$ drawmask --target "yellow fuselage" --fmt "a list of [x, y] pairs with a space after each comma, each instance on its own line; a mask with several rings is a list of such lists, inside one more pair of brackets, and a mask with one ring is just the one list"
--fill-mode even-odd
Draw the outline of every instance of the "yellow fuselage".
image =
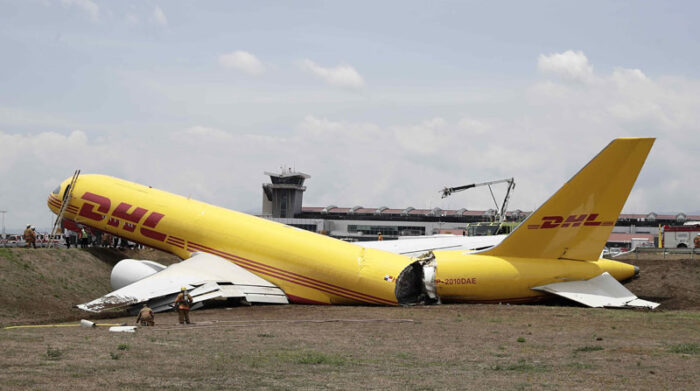
[[[414, 260], [405, 256], [368, 248], [190, 199], [130, 182], [102, 175], [81, 175], [77, 181], [64, 215], [66, 219], [186, 258], [198, 251], [214, 254], [237, 264], [280, 287], [293, 303], [348, 304], [359, 303], [385, 305], [396, 305], [395, 284], [397, 277]], [[443, 301], [522, 301], [536, 299], [544, 294], [530, 289], [535, 286], [562, 281], [588, 279], [607, 271], [620, 281], [634, 275], [634, 266], [606, 260], [592, 262], [540, 259], [504, 258], [453, 251], [439, 251], [435, 253], [437, 263], [436, 280], [437, 293]], [[49, 196], [49, 207], [56, 214], [61, 206], [61, 199], [70, 181], [66, 179], [58, 191]]]
[[506, 258], [474, 254], [466, 254], [462, 251], [436, 251], [435, 256], [437, 261], [436, 280], [437, 293], [443, 302], [519, 302], [542, 298], [543, 294], [530, 288], [557, 282], [590, 279], [606, 271], [619, 280], [625, 280], [634, 276], [634, 266], [620, 262], [603, 259], [595, 261], [578, 261], [555, 259], [522, 258], [510, 257]]

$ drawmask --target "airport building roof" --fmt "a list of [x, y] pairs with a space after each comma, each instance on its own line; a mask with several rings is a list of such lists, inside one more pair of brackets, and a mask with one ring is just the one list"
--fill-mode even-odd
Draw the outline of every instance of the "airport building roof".
[[[302, 207], [301, 213], [295, 216], [301, 218], [317, 218], [381, 220], [385, 219], [394, 220], [423, 220], [428, 221], [433, 220], [486, 221], [491, 220], [495, 214], [495, 210], [491, 209], [485, 210], [471, 210], [463, 209], [451, 210], [436, 208], [428, 209], [411, 207], [399, 208], [391, 208], [386, 206], [374, 207], [355, 206], [351, 207], [341, 207], [334, 205], [330, 205], [323, 207]], [[642, 224], [646, 225], [667, 224], [675, 224], [693, 220], [700, 220], [700, 215], [688, 215], [684, 213], [668, 214], [658, 214], [654, 212], [642, 213], [621, 214], [618, 219], [618, 225]], [[506, 212], [506, 220], [511, 221], [522, 220], [532, 212], [517, 209]]]

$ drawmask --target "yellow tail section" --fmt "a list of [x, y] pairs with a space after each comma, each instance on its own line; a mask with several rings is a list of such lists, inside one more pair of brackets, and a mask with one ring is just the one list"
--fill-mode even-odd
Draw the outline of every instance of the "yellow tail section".
[[530, 216], [498, 246], [480, 254], [504, 257], [516, 257], [585, 260], [598, 260], [601, 253], [624, 204], [654, 142], [654, 138], [623, 138], [614, 140], [593, 159], [546, 202]]

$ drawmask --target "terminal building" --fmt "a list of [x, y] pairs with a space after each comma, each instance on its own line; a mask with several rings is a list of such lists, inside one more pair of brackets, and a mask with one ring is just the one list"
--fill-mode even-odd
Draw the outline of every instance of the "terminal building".
[[[311, 175], [284, 168], [278, 173], [265, 172], [272, 182], [263, 184], [262, 211], [261, 217], [314, 232], [349, 241], [361, 241], [376, 240], [380, 232], [384, 239], [398, 239], [402, 237], [442, 234], [474, 235], [496, 233], [478, 229], [480, 227], [492, 227], [497, 211], [493, 209], [485, 210], [444, 210], [439, 208], [427, 209], [418, 209], [410, 206], [398, 208], [388, 206], [366, 207], [357, 205], [352, 207], [332, 205], [303, 207], [304, 183]], [[633, 239], [646, 238], [646, 245], [657, 245], [658, 241], [659, 226], [668, 225], [681, 225], [688, 220], [700, 220], [700, 216], [687, 215], [683, 213], [673, 214], [659, 214], [652, 212], [644, 214], [621, 214], [613, 230], [615, 235], [612, 244], [623, 248], [628, 241], [631, 246], [635, 245]], [[506, 225], [514, 226], [529, 215], [529, 211], [514, 210], [506, 212], [505, 217]]]

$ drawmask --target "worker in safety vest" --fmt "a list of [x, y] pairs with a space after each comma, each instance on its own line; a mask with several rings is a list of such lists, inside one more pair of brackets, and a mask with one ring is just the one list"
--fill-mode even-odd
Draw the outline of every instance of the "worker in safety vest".
[[377, 240], [379, 241], [383, 241], [383, 236], [381, 232], [380, 233], [379, 231]]
[[36, 245], [35, 241], [36, 239], [35, 235], [35, 232], [32, 230], [31, 225], [27, 225], [27, 226], [24, 232], [24, 238], [26, 243], [26, 247], [28, 247], [32, 246], [36, 249]]
[[87, 248], [89, 243], [88, 234], [84, 227], [82, 227], [80, 233], [80, 238], [81, 248]]
[[191, 295], [187, 291], [185, 287], [181, 287], [181, 293], [177, 297], [175, 301], [175, 307], [177, 308], [178, 314], [179, 324], [190, 324], [189, 313], [193, 300]]
[[141, 326], [155, 326], [154, 319], [154, 314], [151, 308], [148, 307], [145, 303], [140, 311], [136, 320], [137, 325], [140, 323]]

